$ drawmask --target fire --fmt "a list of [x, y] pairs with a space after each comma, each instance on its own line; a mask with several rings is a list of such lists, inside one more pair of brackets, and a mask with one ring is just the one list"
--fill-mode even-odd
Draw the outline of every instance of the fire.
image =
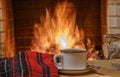
[[[33, 50], [42, 51], [42, 52], [44, 51], [50, 53], [60, 53], [60, 50], [66, 48], [77, 48], [86, 49], [86, 47], [84, 43], [85, 35], [83, 30], [76, 25], [76, 11], [72, 3], [66, 2], [67, 1], [59, 3], [58, 3], [56, 7], [55, 8], [54, 12], [52, 14], [50, 10], [46, 9], [46, 15], [45, 17], [41, 16], [40, 19], [40, 23], [36, 23], [35, 25], [34, 36], [35, 36], [33, 40], [33, 46], [30, 48]], [[69, 8], [70, 7], [72, 8]]]

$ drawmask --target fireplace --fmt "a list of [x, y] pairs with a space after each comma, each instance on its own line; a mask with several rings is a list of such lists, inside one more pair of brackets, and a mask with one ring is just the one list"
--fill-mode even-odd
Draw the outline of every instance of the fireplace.
[[[85, 11], [88, 11], [87, 14], [85, 15], [88, 15], [86, 18], [82, 12], [82, 11], [79, 12], [80, 14], [77, 15], [76, 10], [77, 10], [75, 6], [74, 6], [72, 2], [64, 1], [62, 2], [58, 2], [55, 7], [51, 9], [53, 10], [50, 10], [51, 8], [46, 9], [46, 11], [45, 16], [40, 16], [40, 21], [35, 23], [34, 32], [34, 37], [32, 42], [32, 46], [31, 48], [32, 50], [43, 51], [46, 53], [51, 53], [55, 54], [60, 53], [60, 50], [66, 48], [74, 48], [87, 49], [88, 57], [88, 59], [94, 59], [98, 58], [98, 53], [99, 55], [102, 49], [100, 47], [101, 42], [101, 38], [98, 37], [101, 37], [100, 32], [101, 34], [101, 30], [97, 29], [100, 27], [100, 20], [97, 18], [101, 18], [98, 16], [95, 17], [95, 15], [88, 12], [90, 11], [88, 10], [94, 10], [97, 12], [101, 12], [95, 8], [94, 9], [92, 5], [91, 8], [91, 9], [87, 10], [80, 8], [79, 9], [79, 10], [86, 10], [83, 12], [86, 13]], [[91, 20], [91, 16], [96, 19], [94, 19]], [[84, 16], [77, 16], [80, 15], [81, 13]], [[79, 20], [79, 22], [76, 22], [76, 19]], [[83, 20], [80, 21], [81, 17]], [[94, 26], [98, 25], [97, 26], [97, 27]], [[94, 15], [94, 17], [92, 16]], [[80, 24], [81, 23], [83, 24]]]
[[[12, 0], [13, 5], [14, 17], [15, 36], [15, 39], [16, 53], [22, 50], [24, 50], [33, 49], [30, 47], [34, 45], [33, 44], [32, 42], [34, 38], [34, 31], [37, 30], [38, 30], [37, 25], [39, 25], [44, 22], [46, 18], [45, 18], [47, 14], [49, 14], [48, 16], [52, 17], [54, 13], [56, 5], [59, 3], [63, 2], [64, 0], [43, 0], [45, 1], [39, 0], [25, 0], [27, 1], [22, 0], [18, 1], [19, 0]], [[78, 45], [79, 44], [82, 42], [84, 45], [80, 48], [87, 48], [87, 49], [91, 48], [92, 52], [91, 51], [88, 53], [92, 53], [97, 52], [96, 54], [100, 56], [101, 59], [102, 50], [102, 46], [103, 40], [102, 42], [103, 34], [104, 34], [106, 29], [105, 26], [104, 27], [105, 29], [103, 30], [104, 21], [103, 23], [101, 20], [101, 18], [105, 19], [104, 18], [103, 14], [101, 17], [101, 13], [104, 13], [102, 12], [101, 11], [102, 7], [101, 6], [101, 0], [83, 0], [85, 1], [79, 0], [66, 0], [69, 3], [73, 5], [71, 6], [67, 6], [67, 9], [72, 10], [71, 13], [76, 13], [75, 19], [74, 17], [72, 23], [73, 24], [75, 25], [74, 30], [77, 29], [73, 35], [78, 31], [79, 33], [79, 38], [80, 38], [77, 43], [75, 41], [74, 43]], [[49, 48], [55, 48], [58, 46], [52, 42], [52, 45], [48, 47], [45, 51], [50, 51]], [[70, 24], [70, 23], [71, 22], [67, 23]], [[44, 29], [43, 32], [45, 31]], [[47, 12], [46, 10], [47, 8]], [[66, 16], [65, 14], [64, 16]], [[41, 20], [42, 18], [42, 22]], [[54, 27], [53, 25], [52, 27]], [[74, 32], [73, 30], [72, 32]], [[49, 17], [48, 18], [49, 20]], [[54, 31], [53, 32], [54, 34]], [[34, 50], [34, 47], [33, 48]]]

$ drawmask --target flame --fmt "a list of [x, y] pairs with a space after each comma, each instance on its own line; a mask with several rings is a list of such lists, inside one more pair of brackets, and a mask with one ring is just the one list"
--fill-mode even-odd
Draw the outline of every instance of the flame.
[[[33, 40], [33, 44], [32, 42], [33, 46], [30, 48], [33, 50], [42, 51], [43, 53], [43, 51], [51, 53], [59, 53], [61, 49], [68, 48], [79, 48], [84, 49], [86, 48], [84, 42], [85, 36], [84, 32], [80, 27], [79, 29], [77, 24], [76, 26], [76, 11], [72, 3], [70, 3], [66, 1], [64, 2], [58, 3], [56, 7], [55, 8], [54, 12], [51, 13], [51, 11], [47, 9], [46, 10], [46, 17], [41, 16], [40, 19], [40, 23], [36, 23], [35, 26], [34, 34], [35, 38]], [[87, 41], [89, 41], [88, 44], [91, 44], [90, 40]], [[91, 51], [89, 48], [87, 49]]]

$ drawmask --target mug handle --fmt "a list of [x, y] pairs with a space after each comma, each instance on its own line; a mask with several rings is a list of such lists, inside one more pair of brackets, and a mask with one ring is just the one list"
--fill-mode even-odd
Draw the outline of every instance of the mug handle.
[[62, 69], [63, 67], [63, 56], [60, 54], [56, 54], [55, 56], [54, 54], [53, 60], [56, 65], [58, 69]]

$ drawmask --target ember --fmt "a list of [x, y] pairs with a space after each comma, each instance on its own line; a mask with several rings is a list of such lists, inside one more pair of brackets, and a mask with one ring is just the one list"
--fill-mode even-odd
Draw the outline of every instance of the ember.
[[55, 8], [54, 13], [51, 13], [50, 10], [46, 9], [46, 17], [41, 16], [40, 19], [40, 23], [36, 23], [35, 25], [34, 32], [33, 46], [32, 45], [31, 50], [44, 51], [46, 51], [42, 53], [50, 53], [55, 54], [60, 53], [60, 50], [66, 48], [76, 48], [87, 49], [88, 59], [89, 60], [93, 60], [97, 59], [97, 57], [99, 53], [99, 51], [97, 51], [94, 49], [95, 45], [94, 41], [93, 43], [88, 37], [87, 39], [87, 43], [85, 46], [84, 40], [86, 39], [85, 36], [84, 29], [83, 31], [80, 27], [79, 29], [77, 24], [76, 26], [76, 12], [75, 8], [67, 8], [70, 7], [74, 7], [72, 3], [69, 3], [65, 1], [66, 2], [58, 3], [58, 4]]

